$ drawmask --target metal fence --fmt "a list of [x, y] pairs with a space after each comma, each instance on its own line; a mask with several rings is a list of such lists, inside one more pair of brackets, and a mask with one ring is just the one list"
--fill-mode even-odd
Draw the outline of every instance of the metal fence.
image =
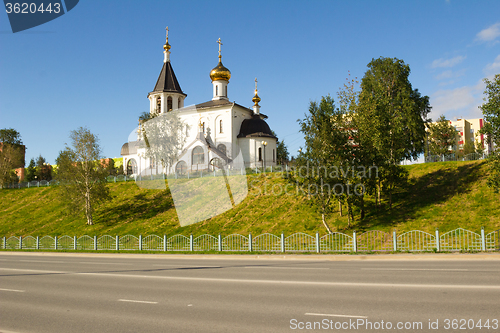
[[414, 230], [398, 235], [396, 231], [390, 233], [374, 230], [365, 232], [358, 235], [354, 232], [350, 235], [335, 232], [321, 237], [318, 233], [311, 235], [303, 233], [295, 233], [288, 236], [265, 233], [255, 237], [251, 235], [232, 234], [224, 237], [220, 235], [216, 236], [205, 234], [196, 237], [180, 235], [168, 236], [149, 235], [145, 237], [132, 235], [118, 236], [105, 235], [101, 236], [50, 236], [2, 237], [2, 249], [53, 250], [74, 250], [153, 251], [200, 251], [231, 252], [253, 251], [264, 252], [373, 252], [416, 252], [443, 251], [447, 252], [456, 251], [500, 251], [500, 230], [493, 231], [486, 234], [484, 228], [478, 233], [460, 228], [441, 234], [437, 228], [435, 234]]
[[454, 154], [442, 155], [430, 155], [425, 157], [425, 163], [437, 162], [456, 161], [470, 161], [486, 159], [487, 158], [487, 154], [472, 153], [471, 154], [463, 155], [456, 154], [452, 153]]
[[[182, 175], [172, 174], [155, 173], [152, 171], [143, 175], [124, 175], [110, 176], [106, 177], [106, 181], [109, 183], [132, 181], [151, 180], [173, 178], [185, 178], [189, 179], [192, 178], [215, 177], [224, 176], [223, 172], [219, 170], [212, 171], [208, 170], [191, 170]], [[257, 174], [289, 171], [290, 167], [287, 165], [279, 165], [275, 166], [264, 167], [233, 169], [225, 171], [231, 175]], [[60, 181], [56, 180], [47, 181], [43, 180], [41, 181], [37, 181], [13, 183], [3, 186], [5, 187], [0, 186], [0, 188], [4, 188], [17, 189], [21, 188], [44, 187], [58, 185]]]

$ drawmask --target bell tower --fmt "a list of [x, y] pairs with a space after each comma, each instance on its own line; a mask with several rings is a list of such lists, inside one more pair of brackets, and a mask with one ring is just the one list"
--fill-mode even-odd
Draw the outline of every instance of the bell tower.
[[184, 100], [187, 95], [182, 90], [178, 82], [170, 62], [170, 53], [171, 46], [168, 41], [169, 35], [168, 37], [169, 30], [166, 26], [166, 41], [163, 47], [164, 51], [164, 63], [157, 81], [154, 90], [147, 95], [147, 96], [150, 101], [150, 113], [162, 114], [171, 111], [184, 107]]

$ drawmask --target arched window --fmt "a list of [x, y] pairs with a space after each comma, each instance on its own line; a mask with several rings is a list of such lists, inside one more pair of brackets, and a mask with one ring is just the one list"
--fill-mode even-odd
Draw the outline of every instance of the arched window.
[[167, 99], [167, 111], [171, 111], [172, 109], [172, 105], [173, 105], [172, 101], [172, 97], [169, 96]]
[[203, 133], [205, 133], [205, 122], [202, 123]]
[[204, 164], [204, 152], [202, 147], [198, 146], [194, 148], [192, 152], [192, 165], [199, 164]]
[[211, 171], [216, 171], [222, 168], [223, 164], [221, 159], [216, 157], [215, 157], [210, 160], [209, 167]]
[[262, 161], [262, 149], [260, 146], [258, 149], [258, 161]]
[[217, 149], [225, 155], [227, 155], [226, 148], [227, 147], [223, 144], [219, 144], [217, 147]]
[[176, 164], [175, 171], [177, 175], [185, 175], [187, 172], [187, 163], [184, 161], [180, 161]]
[[227, 97], [227, 86], [225, 86], [225, 97]]
[[161, 113], [161, 96], [158, 96], [156, 100], [156, 105], [157, 105], [156, 109], [156, 113]]
[[223, 133], [223, 122], [221, 119], [219, 122], [219, 127], [220, 133]]
[[130, 159], [127, 163], [127, 175], [137, 174], [137, 164], [135, 160], [136, 159]]
[[216, 86], [216, 96], [218, 96], [218, 86]]

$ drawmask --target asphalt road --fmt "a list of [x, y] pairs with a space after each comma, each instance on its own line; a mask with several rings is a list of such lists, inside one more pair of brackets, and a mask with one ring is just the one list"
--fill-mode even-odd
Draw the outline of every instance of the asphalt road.
[[[365, 332], [405, 331], [410, 332], [500, 332], [500, 260], [358, 260], [332, 261], [314, 257], [307, 260], [278, 260], [218, 257], [214, 258], [118, 255], [97, 256], [81, 255], [47, 256], [1, 252], [0, 257], [0, 332], [271, 332], [312, 331], [342, 331], [355, 330]], [[482, 328], [477, 328], [480, 320]]]

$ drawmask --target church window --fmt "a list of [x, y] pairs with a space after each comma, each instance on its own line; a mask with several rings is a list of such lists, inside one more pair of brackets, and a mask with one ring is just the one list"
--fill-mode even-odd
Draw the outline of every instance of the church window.
[[223, 144], [219, 144], [217, 147], [217, 149], [225, 155], [227, 155], [227, 153], [226, 146]]
[[275, 150], [273, 148], [273, 162], [276, 162], [275, 154]]
[[209, 165], [210, 163], [210, 167], [211, 171], [216, 171], [222, 168], [223, 164], [221, 159], [216, 157], [215, 157], [211, 159]]
[[203, 164], [204, 162], [204, 155], [203, 148], [199, 146], [198, 146], [194, 148], [192, 152], [192, 165], [199, 164]]
[[223, 133], [223, 122], [221, 119], [219, 122], [220, 129], [220, 133]]
[[260, 146], [258, 149], [258, 161], [262, 161], [262, 149]]
[[184, 161], [179, 161], [176, 165], [175, 171], [177, 175], [185, 175], [187, 172], [187, 163]]
[[223, 96], [227, 97], [227, 86], [225, 86], [225, 95]]
[[160, 113], [161, 111], [161, 98], [159, 95], [156, 100], [156, 105], [157, 103], [156, 109], [156, 113]]
[[203, 133], [205, 133], [205, 122], [202, 123]]
[[216, 86], [216, 96], [218, 96], [218, 86]]
[[137, 174], [137, 164], [135, 160], [134, 159], [130, 159], [127, 163], [127, 175]]
[[170, 111], [172, 110], [172, 105], [173, 105], [172, 101], [172, 97], [169, 96], [167, 99], [167, 110]]

